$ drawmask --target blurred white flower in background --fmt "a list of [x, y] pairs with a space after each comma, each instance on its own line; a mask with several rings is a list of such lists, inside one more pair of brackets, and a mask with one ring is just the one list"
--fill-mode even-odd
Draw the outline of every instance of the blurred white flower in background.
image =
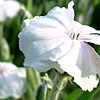
[[26, 91], [26, 69], [24, 68], [18, 68], [14, 65], [10, 63], [4, 62], [0, 62], [0, 99], [3, 99], [8, 97], [19, 98], [20, 98], [25, 91]]
[[6, 20], [6, 18], [11, 18], [15, 16], [21, 7], [20, 3], [15, 0], [0, 0], [0, 22], [2, 22]]
[[37, 70], [41, 72], [45, 72], [52, 68], [54, 68], [57, 70], [61, 73], [66, 72], [70, 75], [74, 77], [74, 82], [75, 82], [84, 90], [92, 91], [95, 86], [96, 88], [99, 81], [99, 80], [96, 76], [98, 73], [100, 76], [100, 58], [99, 56], [95, 51], [87, 42], [93, 43], [99, 45], [100, 45], [100, 36], [97, 34], [100, 34], [100, 31], [95, 30], [95, 29], [85, 25], [82, 25], [74, 20], [74, 12], [73, 5], [74, 5], [73, 1], [68, 4], [68, 9], [64, 8], [56, 7], [49, 11], [49, 13], [45, 16], [41, 16], [39, 17], [37, 16], [32, 19], [28, 19], [24, 21], [24, 25], [25, 27], [19, 34], [19, 45], [20, 49], [24, 54], [25, 55], [25, 59], [24, 66], [30, 66]]

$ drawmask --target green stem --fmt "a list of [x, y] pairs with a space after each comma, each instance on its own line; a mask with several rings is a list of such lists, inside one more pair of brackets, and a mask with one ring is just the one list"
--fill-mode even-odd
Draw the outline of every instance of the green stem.
[[28, 67], [27, 68], [27, 99], [30, 100], [35, 100], [35, 96], [34, 92], [36, 91], [36, 86], [33, 73], [32, 68]]
[[34, 70], [30, 67], [27, 67], [27, 100], [35, 100], [35, 95], [38, 85], [39, 87], [40, 82], [40, 78], [39, 73]]
[[22, 5], [21, 8], [22, 10], [25, 14], [24, 18], [25, 17], [29, 18], [27, 19], [33, 18], [32, 14], [26, 9], [24, 5]]
[[47, 94], [46, 96], [48, 88], [47, 89], [47, 84], [44, 80], [39, 86], [36, 94], [36, 100], [46, 100], [46, 98]]
[[3, 36], [3, 23], [0, 23], [0, 61], [9, 61], [10, 59], [10, 53], [9, 46], [6, 40]]
[[3, 35], [3, 26], [4, 25], [0, 24], [0, 39]]
[[66, 75], [68, 74], [63, 74], [57, 73], [55, 78], [53, 87], [51, 93], [49, 100], [58, 100], [59, 95], [62, 90], [65, 86], [69, 79], [70, 81], [71, 77], [71, 76]]

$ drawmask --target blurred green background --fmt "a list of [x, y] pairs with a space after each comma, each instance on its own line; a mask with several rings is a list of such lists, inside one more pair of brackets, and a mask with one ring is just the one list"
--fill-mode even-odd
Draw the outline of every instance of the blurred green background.
[[[24, 15], [26, 14], [22, 10], [18, 12], [17, 17], [16, 15], [13, 19], [9, 19], [4, 22], [3, 23], [3, 35], [7, 42], [8, 46], [6, 49], [1, 52], [1, 54], [5, 53], [9, 56], [6, 59], [0, 58], [0, 61], [5, 61], [13, 63], [18, 66], [23, 66], [24, 56], [20, 50], [19, 52], [18, 39], [18, 35], [21, 30], [22, 30], [23, 26], [23, 20], [27, 18], [28, 17]], [[100, 0], [74, 0], [75, 6], [74, 4], [75, 14], [75, 20], [79, 21], [80, 23], [89, 25], [95, 28], [96, 29], [100, 30]], [[36, 16], [46, 15], [49, 10], [56, 6], [65, 7], [67, 8], [67, 4], [72, 0], [18, 0], [20, 3], [24, 5], [29, 12], [31, 12], [31, 13], [33, 17]], [[71, 84], [69, 81], [68, 83], [62, 92], [59, 98], [59, 100], [100, 100], [100, 85], [99, 83], [98, 88], [95, 89], [91, 92], [85, 92], [83, 91], [74, 83]], [[93, 46], [100, 56], [100, 46], [95, 45], [91, 44], [89, 44]], [[24, 94], [22, 98], [17, 100], [27, 100], [26, 98], [26, 94]], [[7, 100], [16, 100], [12, 98], [7, 98], [9, 99], [4, 99]], [[45, 73], [41, 73], [41, 76], [45, 75], [43, 74]], [[48, 71], [48, 75], [49, 74], [52, 72]], [[50, 76], [51, 78], [53, 77], [51, 76]], [[8, 51], [9, 48], [9, 53]]]

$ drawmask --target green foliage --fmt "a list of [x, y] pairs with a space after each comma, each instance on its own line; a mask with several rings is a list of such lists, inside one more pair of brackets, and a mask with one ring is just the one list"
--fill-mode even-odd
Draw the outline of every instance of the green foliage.
[[72, 99], [76, 100], [76, 98], [80, 95], [81, 91], [80, 89], [77, 89], [72, 92], [72, 93], [67, 96], [66, 100], [74, 100]]

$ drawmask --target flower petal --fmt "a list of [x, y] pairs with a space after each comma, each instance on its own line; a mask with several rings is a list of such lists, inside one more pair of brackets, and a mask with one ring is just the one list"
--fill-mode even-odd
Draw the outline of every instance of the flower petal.
[[[72, 22], [74, 18], [74, 11], [72, 7], [75, 4], [72, 2], [70, 2], [68, 6], [68, 9], [64, 8], [55, 7], [54, 9], [49, 12], [46, 16], [34, 17], [33, 19], [27, 20], [24, 21], [25, 28], [20, 32], [19, 37], [19, 43], [20, 49], [25, 55], [25, 61], [24, 65], [27, 66], [31, 66], [38, 70], [39, 71], [46, 71], [52, 68], [53, 66], [51, 65], [55, 65], [56, 67], [54, 68], [57, 68], [56, 64], [52, 64], [55, 63], [50, 61], [50, 57], [52, 58], [51, 54], [52, 56], [53, 49], [57, 49], [57, 47], [60, 48], [58, 47], [64, 43], [67, 40], [65, 39], [70, 37], [66, 34], [67, 32], [64, 24], [68, 23], [67, 26], [68, 27], [69, 27], [69, 23], [72, 28], [70, 22]], [[62, 53], [61, 54], [62, 56]], [[41, 67], [42, 66], [44, 67]]]
[[87, 35], [82, 37], [82, 41], [87, 42], [93, 43], [97, 45], [100, 45], [100, 36], [95, 34], [91, 35], [93, 34], [89, 35]]
[[0, 63], [0, 98], [3, 99], [10, 97], [12, 97], [16, 98], [16, 99], [21, 97], [24, 92], [26, 91], [25, 84], [26, 72], [25, 68], [18, 68], [14, 65], [9, 63], [1, 62]]
[[[57, 30], [55, 30], [51, 28], [51, 31], [48, 31], [48, 27], [47, 29], [39, 28], [43, 31], [35, 31], [36, 27], [34, 30], [32, 26], [27, 26], [29, 27], [25, 27], [27, 28], [23, 30], [19, 35], [19, 42], [20, 50], [24, 53], [25, 57], [25, 61], [24, 64], [25, 66], [29, 66], [33, 67], [37, 70], [41, 72], [42, 71], [44, 72], [50, 69], [55, 66], [56, 66], [54, 62], [50, 61], [50, 57], [56, 57], [52, 54], [53, 52], [53, 51], [61, 46], [67, 39], [66, 40], [67, 36], [58, 36], [60, 35], [64, 35], [60, 33], [63, 33]], [[69, 38], [68, 40], [70, 40]], [[56, 35], [57, 34], [59, 35]]]
[[56, 7], [49, 11], [47, 15], [47, 16], [57, 20], [59, 22], [65, 27], [68, 32], [71, 28], [72, 30], [72, 26], [74, 19], [74, 11], [73, 7], [74, 3], [72, 0], [68, 5], [68, 9], [64, 8], [66, 7], [59, 8], [61, 7]]
[[82, 89], [82, 90], [86, 91], [87, 89], [89, 92], [93, 90], [93, 88], [96, 88], [99, 81], [100, 80], [96, 78], [96, 75], [92, 75], [87, 77], [81, 77], [81, 73], [80, 76], [74, 77], [74, 82], [76, 82]]
[[29, 26], [30, 25], [30, 21], [33, 19], [26, 19], [25, 21], [24, 19], [23, 25], [24, 23], [24, 27]]
[[80, 24], [79, 22], [74, 21], [73, 24], [73, 29], [76, 34], [76, 37], [78, 33], [79, 35], [79, 40], [81, 41], [93, 43], [99, 45], [100, 45], [100, 31], [96, 30], [93, 28], [89, 26]]
[[82, 25], [81, 28], [82, 32], [81, 30], [83, 36], [86, 35], [88, 35], [92, 33], [96, 33], [100, 34], [100, 31], [97, 30], [91, 27], [86, 25]]
[[75, 65], [77, 61], [80, 48], [80, 43], [77, 41], [72, 41], [74, 42], [69, 42], [67, 43], [66, 41], [64, 47], [62, 47], [67, 49], [63, 49], [66, 51], [62, 54], [64, 55], [61, 55], [57, 58], [56, 59], [52, 59], [53, 61], [57, 60], [58, 64], [59, 64], [61, 69], [69, 74], [73, 76], [77, 76], [78, 72], [80, 71], [78, 67], [76, 66]]
[[78, 57], [79, 59], [77, 61], [76, 65], [81, 71], [82, 78], [83, 77], [87, 77], [87, 76], [99, 74], [100, 76], [100, 57], [99, 56], [92, 47], [87, 44], [83, 42], [81, 42], [81, 46]]
[[83, 25], [80, 24], [81, 36], [80, 40], [85, 41], [83, 42], [88, 42], [93, 43], [99, 45], [100, 45], [100, 31], [96, 30], [93, 28], [89, 26]]
[[[59, 59], [56, 58], [56, 59], [59, 64], [61, 69], [74, 77], [74, 81], [84, 90], [92, 91], [93, 88], [97, 86], [98, 82], [98, 79], [96, 79], [96, 74], [99, 74], [100, 76], [100, 58], [96, 52], [95, 53], [94, 49], [87, 44], [83, 42], [75, 41], [73, 41], [71, 49], [69, 51], [71, 52], [68, 52], [63, 56]], [[92, 81], [93, 81], [93, 84], [91, 84], [89, 83]], [[87, 81], [91, 81], [89, 82]], [[90, 86], [88, 85], [90, 84]], [[91, 78], [88, 78], [89, 77]]]
[[[67, 34], [66, 33], [66, 29], [56, 20], [46, 16], [43, 17], [36, 17], [32, 19], [28, 20], [25, 20], [24, 23], [25, 27], [19, 35], [19, 43], [20, 49], [25, 55], [25, 61], [24, 65], [26, 66], [30, 66], [33, 67], [39, 71], [46, 71], [52, 68], [53, 67], [52, 64], [54, 65], [52, 61], [51, 63], [49, 58], [53, 55], [50, 54], [54, 51], [52, 50], [55, 49], [64, 43], [67, 39], [67, 37], [69, 41], [70, 40]], [[41, 67], [42, 66], [44, 67]]]

